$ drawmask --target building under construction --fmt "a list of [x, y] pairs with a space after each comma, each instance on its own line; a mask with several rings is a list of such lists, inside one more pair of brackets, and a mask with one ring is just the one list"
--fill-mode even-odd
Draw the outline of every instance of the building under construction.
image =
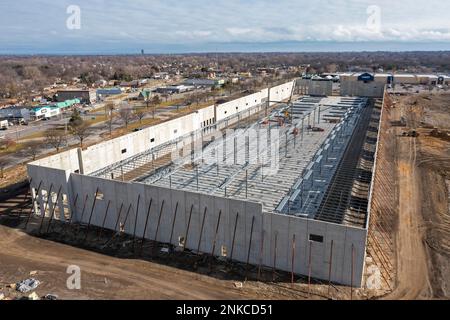
[[303, 97], [293, 100], [294, 81], [234, 100], [202, 109], [179, 118], [84, 149], [74, 149], [28, 164], [35, 215], [122, 232], [143, 240], [147, 239], [178, 248], [266, 268], [275, 269], [352, 286], [362, 286], [370, 204], [372, 175], [375, 165], [380, 112], [369, 99], [356, 97]]

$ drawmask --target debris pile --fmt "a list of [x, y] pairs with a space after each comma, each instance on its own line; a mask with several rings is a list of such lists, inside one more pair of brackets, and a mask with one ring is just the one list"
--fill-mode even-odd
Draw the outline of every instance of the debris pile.
[[37, 280], [33, 278], [28, 278], [30, 279], [27, 279], [17, 283], [16, 286], [16, 290], [21, 292], [22, 293], [26, 293], [30, 291], [34, 290], [38, 287], [40, 283], [39, 280]]

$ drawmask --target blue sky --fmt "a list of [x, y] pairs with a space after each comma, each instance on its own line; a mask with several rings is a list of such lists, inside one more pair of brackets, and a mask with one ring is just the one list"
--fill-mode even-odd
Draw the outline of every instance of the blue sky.
[[[0, 53], [137, 53], [141, 48], [148, 52], [221, 51], [297, 51], [370, 50], [424, 50], [439, 49], [450, 50], [450, 1], [440, 0], [404, 0], [400, 1], [378, 0], [279, 0], [275, 1], [263, 0], [126, 0], [1, 0], [0, 5]], [[66, 11], [69, 5], [78, 5], [81, 11], [80, 29], [71, 30], [66, 27], [66, 21], [69, 17]], [[374, 15], [374, 7], [380, 15]]]

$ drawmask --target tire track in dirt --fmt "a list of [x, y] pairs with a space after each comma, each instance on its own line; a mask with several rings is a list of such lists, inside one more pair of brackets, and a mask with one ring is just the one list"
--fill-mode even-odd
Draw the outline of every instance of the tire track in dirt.
[[[20, 232], [0, 226], [0, 260], [4, 263], [11, 262], [11, 266], [27, 270], [36, 270], [38, 266], [44, 274], [48, 273], [53, 280], [58, 279], [57, 283], [61, 284], [61, 288], [56, 287], [51, 288], [61, 293], [61, 296], [72, 299], [89, 297], [92, 293], [97, 298], [112, 299], [116, 298], [127, 299], [243, 299], [243, 294], [233, 287], [231, 282], [223, 281], [177, 269], [163, 266], [154, 263], [134, 260], [128, 260], [111, 257], [41, 239], [31, 237]], [[86, 291], [70, 292], [64, 287], [67, 276], [66, 271], [67, 265], [77, 264], [81, 268], [82, 276], [82, 288], [86, 287]], [[94, 282], [106, 278], [114, 285], [115, 290], [101, 289], [103, 288]], [[16, 266], [14, 261], [18, 261], [20, 265]]]

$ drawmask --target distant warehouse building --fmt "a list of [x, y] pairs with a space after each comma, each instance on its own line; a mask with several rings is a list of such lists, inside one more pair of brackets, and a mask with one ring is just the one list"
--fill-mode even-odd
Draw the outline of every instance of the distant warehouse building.
[[43, 105], [31, 108], [30, 111], [30, 120], [34, 120], [47, 119], [60, 115], [64, 110], [73, 106], [81, 103], [81, 99], [73, 99], [71, 100], [67, 100], [63, 102], [59, 102], [55, 104], [47, 105]]
[[59, 90], [55, 95], [56, 101], [59, 102], [63, 102], [67, 100], [78, 99], [84, 104], [90, 104], [95, 102], [96, 98], [94, 91], [88, 90]]
[[18, 119], [30, 120], [30, 109], [26, 108], [27, 107], [11, 106], [13, 107], [4, 108], [0, 109], [0, 118], [5, 119], [11, 120]]
[[323, 78], [318, 76], [316, 77], [309, 78], [304, 78], [297, 80], [297, 86], [302, 94], [314, 96], [332, 96], [333, 90], [333, 80], [328, 78]]
[[450, 76], [443, 75], [438, 77], [438, 85], [443, 85], [450, 86]]
[[375, 74], [365, 73], [345, 73], [340, 75], [340, 80], [341, 96], [356, 96], [377, 97], [381, 97], [384, 86], [388, 85], [394, 87], [397, 85], [427, 85], [431, 86], [442, 85], [450, 85], [450, 77], [446, 76], [440, 76], [429, 74], [430, 75], [422, 74], [385, 74], [379, 73]]
[[186, 85], [177, 85], [173, 86], [158, 87], [155, 92], [163, 94], [165, 93], [170, 94], [182, 93], [194, 90], [194, 86]]
[[123, 93], [121, 88], [114, 87], [112, 88], [98, 89], [96, 92], [97, 101], [101, 101], [110, 96], [122, 94]]
[[374, 74], [366, 73], [345, 73], [340, 75], [340, 96], [353, 96], [376, 97], [383, 97], [384, 89], [388, 81], [388, 75], [376, 76]]
[[61, 114], [61, 110], [57, 107], [52, 105], [53, 106], [48, 105], [50, 106], [40, 106], [31, 108], [30, 113], [30, 120], [34, 120], [49, 119], [53, 117], [55, 117]]
[[225, 84], [225, 80], [223, 79], [188, 79], [184, 81], [184, 85], [198, 87], [219, 87], [224, 85]]
[[16, 106], [0, 109], [0, 118], [4, 118], [13, 121], [22, 121], [39, 120], [45, 118], [50, 118], [59, 115], [62, 111], [75, 105], [80, 104], [81, 101], [78, 99], [71, 99], [63, 102], [59, 102], [51, 104], [41, 105], [34, 107]]

